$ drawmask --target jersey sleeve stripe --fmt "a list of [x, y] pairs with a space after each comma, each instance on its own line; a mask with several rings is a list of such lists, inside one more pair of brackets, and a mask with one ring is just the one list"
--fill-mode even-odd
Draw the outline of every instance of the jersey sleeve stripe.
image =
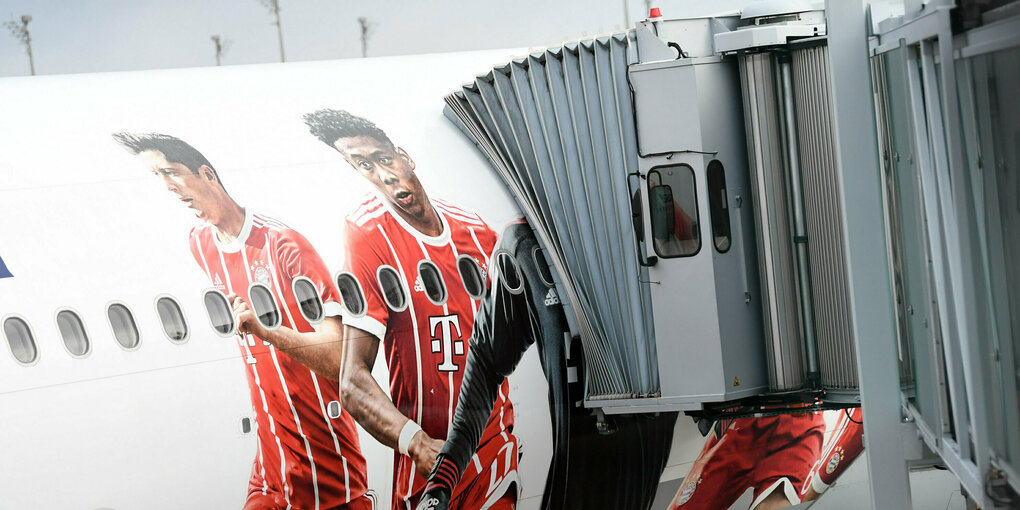
[[436, 206], [449, 215], [464, 222], [480, 226], [485, 226], [484, 222], [476, 215], [470, 215], [460, 210], [456, 209], [437, 203]]
[[360, 329], [376, 337], [380, 341], [384, 340], [387, 327], [376, 319], [366, 315], [362, 317], [343, 317], [342, 320], [345, 325]]
[[323, 311], [324, 317], [342, 317], [342, 307], [339, 302], [333, 301], [323, 302]]

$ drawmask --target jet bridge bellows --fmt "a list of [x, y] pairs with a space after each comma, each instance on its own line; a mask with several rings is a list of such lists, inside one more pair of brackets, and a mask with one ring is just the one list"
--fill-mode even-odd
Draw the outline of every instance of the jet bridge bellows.
[[535, 229], [552, 266], [574, 330], [584, 346], [585, 405], [613, 413], [671, 409], [700, 409], [701, 404], [756, 395], [767, 390], [749, 188], [735, 63], [711, 54], [711, 34], [736, 20], [705, 18], [679, 21], [682, 39], [668, 46], [655, 34], [663, 28], [644, 22], [629, 32], [563, 45], [499, 66], [447, 97], [447, 116], [458, 125], [489, 159]]

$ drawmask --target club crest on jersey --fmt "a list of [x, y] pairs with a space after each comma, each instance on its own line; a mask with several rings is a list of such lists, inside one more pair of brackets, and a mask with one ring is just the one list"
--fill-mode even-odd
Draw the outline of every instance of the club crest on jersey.
[[250, 265], [252, 273], [253, 280], [260, 283], [268, 285], [270, 280], [270, 273], [268, 265], [262, 261], [256, 261]]
[[843, 457], [844, 453], [844, 449], [841, 447], [836, 447], [836, 450], [830, 458], [825, 468], [826, 474], [832, 474], [839, 465]]
[[677, 500], [677, 506], [682, 505], [688, 502], [692, 498], [697, 487], [702, 481], [700, 477], [696, 480], [691, 480], [685, 484], [685, 485]]

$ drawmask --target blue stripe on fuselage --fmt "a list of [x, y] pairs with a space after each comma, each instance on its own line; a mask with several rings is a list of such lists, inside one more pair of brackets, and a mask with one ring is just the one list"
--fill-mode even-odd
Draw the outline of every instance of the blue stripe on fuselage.
[[2, 258], [0, 258], [0, 278], [6, 278], [11, 277], [13, 276], [7, 268], [5, 264], [4, 263]]

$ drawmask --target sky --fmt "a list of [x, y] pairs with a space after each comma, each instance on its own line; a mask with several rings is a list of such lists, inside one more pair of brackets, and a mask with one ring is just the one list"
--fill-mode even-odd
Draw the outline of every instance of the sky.
[[[518, 0], [514, 1], [422, 0], [279, 0], [286, 61], [324, 60], [361, 57], [359, 17], [368, 18], [371, 28], [367, 53], [369, 57], [505, 48], [547, 47], [569, 40], [624, 29], [626, 15], [633, 22], [646, 16], [646, 0]], [[231, 42], [221, 61], [225, 65], [279, 62], [279, 45], [273, 16], [262, 0], [178, 0], [157, 2], [152, 0], [0, 0], [0, 21], [19, 20], [24, 13], [33, 16], [30, 26], [36, 74], [62, 74], [210, 66], [215, 65], [215, 46], [210, 37], [217, 34]], [[666, 18], [708, 14], [745, 5], [752, 0], [664, 0], [655, 2]], [[29, 75], [29, 62], [23, 45], [5, 29], [0, 29], [0, 77]]]

